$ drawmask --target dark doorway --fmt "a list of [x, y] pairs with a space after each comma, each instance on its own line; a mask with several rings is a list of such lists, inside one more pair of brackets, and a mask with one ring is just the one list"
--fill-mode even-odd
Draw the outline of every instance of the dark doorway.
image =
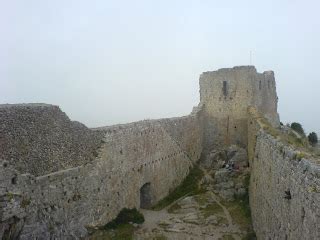
[[151, 194], [151, 187], [150, 183], [145, 183], [140, 189], [140, 208], [147, 209], [151, 207], [151, 199], [152, 201]]

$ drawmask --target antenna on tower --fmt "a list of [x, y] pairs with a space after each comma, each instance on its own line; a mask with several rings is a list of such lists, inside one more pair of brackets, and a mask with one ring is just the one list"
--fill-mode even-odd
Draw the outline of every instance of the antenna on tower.
[[250, 49], [250, 65], [252, 65], [252, 51]]

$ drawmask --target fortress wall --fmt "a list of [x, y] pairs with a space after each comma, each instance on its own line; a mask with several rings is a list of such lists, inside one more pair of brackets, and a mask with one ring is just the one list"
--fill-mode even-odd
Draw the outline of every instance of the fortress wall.
[[96, 151], [100, 146], [103, 135], [98, 132], [92, 131], [82, 124], [78, 122], [71, 121], [63, 111], [57, 106], [45, 104], [6, 104], [0, 106], [0, 159], [6, 160], [18, 170], [22, 173], [30, 173], [37, 176], [80, 165], [92, 161], [96, 155]]
[[200, 77], [200, 102], [203, 106], [205, 141], [205, 150], [209, 151], [216, 145], [222, 145], [237, 144], [246, 146], [247, 142], [247, 107], [254, 106], [266, 114], [270, 120], [276, 124], [279, 122], [277, 112], [277, 101], [275, 83], [273, 72], [257, 73], [255, 67], [251, 66], [243, 66], [241, 67], [228, 68], [215, 71], [202, 73]]
[[196, 107], [193, 112], [189, 115], [184, 117], [180, 117], [164, 119], [159, 120], [159, 122], [182, 150], [185, 152], [192, 161], [192, 162], [196, 162], [200, 157], [202, 152], [203, 138], [203, 124], [202, 107]]
[[[163, 127], [163, 120], [152, 120], [97, 129], [95, 133], [103, 135], [102, 145], [97, 152], [97, 156], [93, 161], [71, 168], [40, 176], [36, 176], [29, 174], [22, 174], [13, 167], [9, 161], [1, 161], [0, 169], [0, 238], [10, 230], [18, 234], [21, 230], [20, 239], [48, 239], [52, 238], [67, 239], [72, 239], [86, 235], [86, 226], [100, 225], [105, 224], [114, 218], [122, 208], [140, 207], [141, 188], [147, 184], [149, 188], [149, 194], [150, 204], [154, 204], [165, 196], [178, 185], [186, 177], [195, 159], [195, 155], [191, 160], [185, 150], [181, 149], [177, 142]], [[194, 141], [194, 138], [202, 139], [201, 131], [198, 131], [200, 122], [192, 115], [181, 118], [176, 118], [172, 122], [168, 119], [164, 121], [174, 123], [165, 127], [173, 132], [188, 131], [192, 133], [190, 139], [187, 134], [176, 134], [182, 146], [192, 146], [192, 151], [197, 153], [201, 152], [201, 141]], [[174, 131], [174, 126], [178, 126], [179, 131]]]
[[[251, 118], [248, 123], [249, 129], [249, 156], [251, 171], [250, 185], [249, 189], [250, 203], [253, 221], [254, 229], [257, 235], [258, 239], [288, 239], [292, 240], [309, 239], [320, 239], [320, 230], [319, 226], [320, 218], [320, 163], [319, 159], [304, 158], [300, 159], [298, 152], [291, 147], [284, 144], [259, 128], [257, 123], [256, 118]], [[285, 199], [286, 194], [285, 191], [290, 191], [291, 199]]]

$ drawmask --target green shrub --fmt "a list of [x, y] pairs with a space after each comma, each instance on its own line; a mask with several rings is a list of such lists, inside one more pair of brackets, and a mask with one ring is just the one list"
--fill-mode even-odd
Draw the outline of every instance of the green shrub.
[[115, 219], [108, 223], [102, 228], [107, 229], [114, 229], [118, 227], [119, 226], [130, 223], [130, 222], [140, 224], [144, 222], [144, 216], [135, 208], [133, 209], [123, 208]]
[[290, 127], [292, 127], [290, 128], [302, 135], [305, 136], [304, 130], [301, 124], [296, 122], [293, 122]]

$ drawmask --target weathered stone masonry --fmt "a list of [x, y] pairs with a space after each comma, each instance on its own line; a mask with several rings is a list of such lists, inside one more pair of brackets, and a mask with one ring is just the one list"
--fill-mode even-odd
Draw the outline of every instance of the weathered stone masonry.
[[[304, 239], [320, 239], [320, 169], [319, 160], [307, 159], [297, 157], [299, 153], [291, 147], [287, 146], [277, 139], [265, 132], [258, 123], [256, 116], [252, 114], [248, 122], [249, 136], [249, 141], [248, 148], [251, 173], [249, 197], [254, 227], [258, 239], [270, 239], [274, 240], [279, 239], [297, 240]], [[290, 192], [291, 199], [285, 198], [286, 192]]]
[[5, 105], [0, 105], [0, 159], [7, 160], [17, 170], [23, 173], [27, 172], [37, 176], [77, 166], [89, 162], [94, 158], [103, 138], [103, 134], [92, 131], [82, 124], [74, 121], [70, 121], [66, 114], [59, 109], [59, 107], [46, 104], [7, 104]]
[[[201, 118], [197, 110], [188, 116], [180, 118], [145, 121], [90, 130], [85, 128], [84, 134], [89, 130], [90, 135], [98, 137], [95, 157], [86, 161], [75, 159], [70, 164], [66, 164], [65, 158], [56, 158], [52, 162], [65, 169], [54, 172], [51, 162], [41, 165], [41, 171], [48, 174], [39, 176], [31, 175], [28, 163], [30, 158], [20, 158], [10, 161], [0, 161], [0, 202], [1, 206], [0, 225], [0, 237], [11, 232], [20, 235], [20, 239], [45, 239], [56, 238], [60, 239], [77, 238], [87, 235], [86, 226], [91, 226], [105, 224], [115, 217], [122, 208], [140, 207], [141, 198], [140, 189], [148, 183], [148, 204], [152, 205], [164, 197], [185, 178], [193, 164], [199, 159], [202, 149], [202, 137]], [[45, 112], [60, 111], [55, 106], [46, 105], [40, 107], [46, 117], [50, 115]], [[65, 138], [64, 134], [68, 136], [69, 132], [50, 136], [52, 141], [48, 141], [48, 145]], [[23, 114], [34, 114], [32, 110], [39, 112], [39, 106], [28, 106], [28, 111], [22, 111]], [[74, 141], [65, 146], [62, 151], [68, 150], [73, 152]], [[82, 142], [85, 149], [92, 144], [92, 139], [86, 139], [90, 142]], [[40, 138], [43, 133], [31, 133], [32, 138]], [[33, 140], [25, 138], [26, 145], [32, 147]], [[16, 153], [15, 145], [10, 145], [10, 151]], [[63, 125], [72, 124], [65, 117]], [[19, 165], [18, 172], [11, 163]], [[39, 125], [39, 129], [52, 127]], [[42, 124], [52, 124], [49, 119]], [[32, 116], [23, 116], [28, 120]], [[5, 108], [12, 108], [8, 104]], [[14, 113], [20, 115], [18, 110]], [[80, 153], [83, 148], [79, 148]]]

